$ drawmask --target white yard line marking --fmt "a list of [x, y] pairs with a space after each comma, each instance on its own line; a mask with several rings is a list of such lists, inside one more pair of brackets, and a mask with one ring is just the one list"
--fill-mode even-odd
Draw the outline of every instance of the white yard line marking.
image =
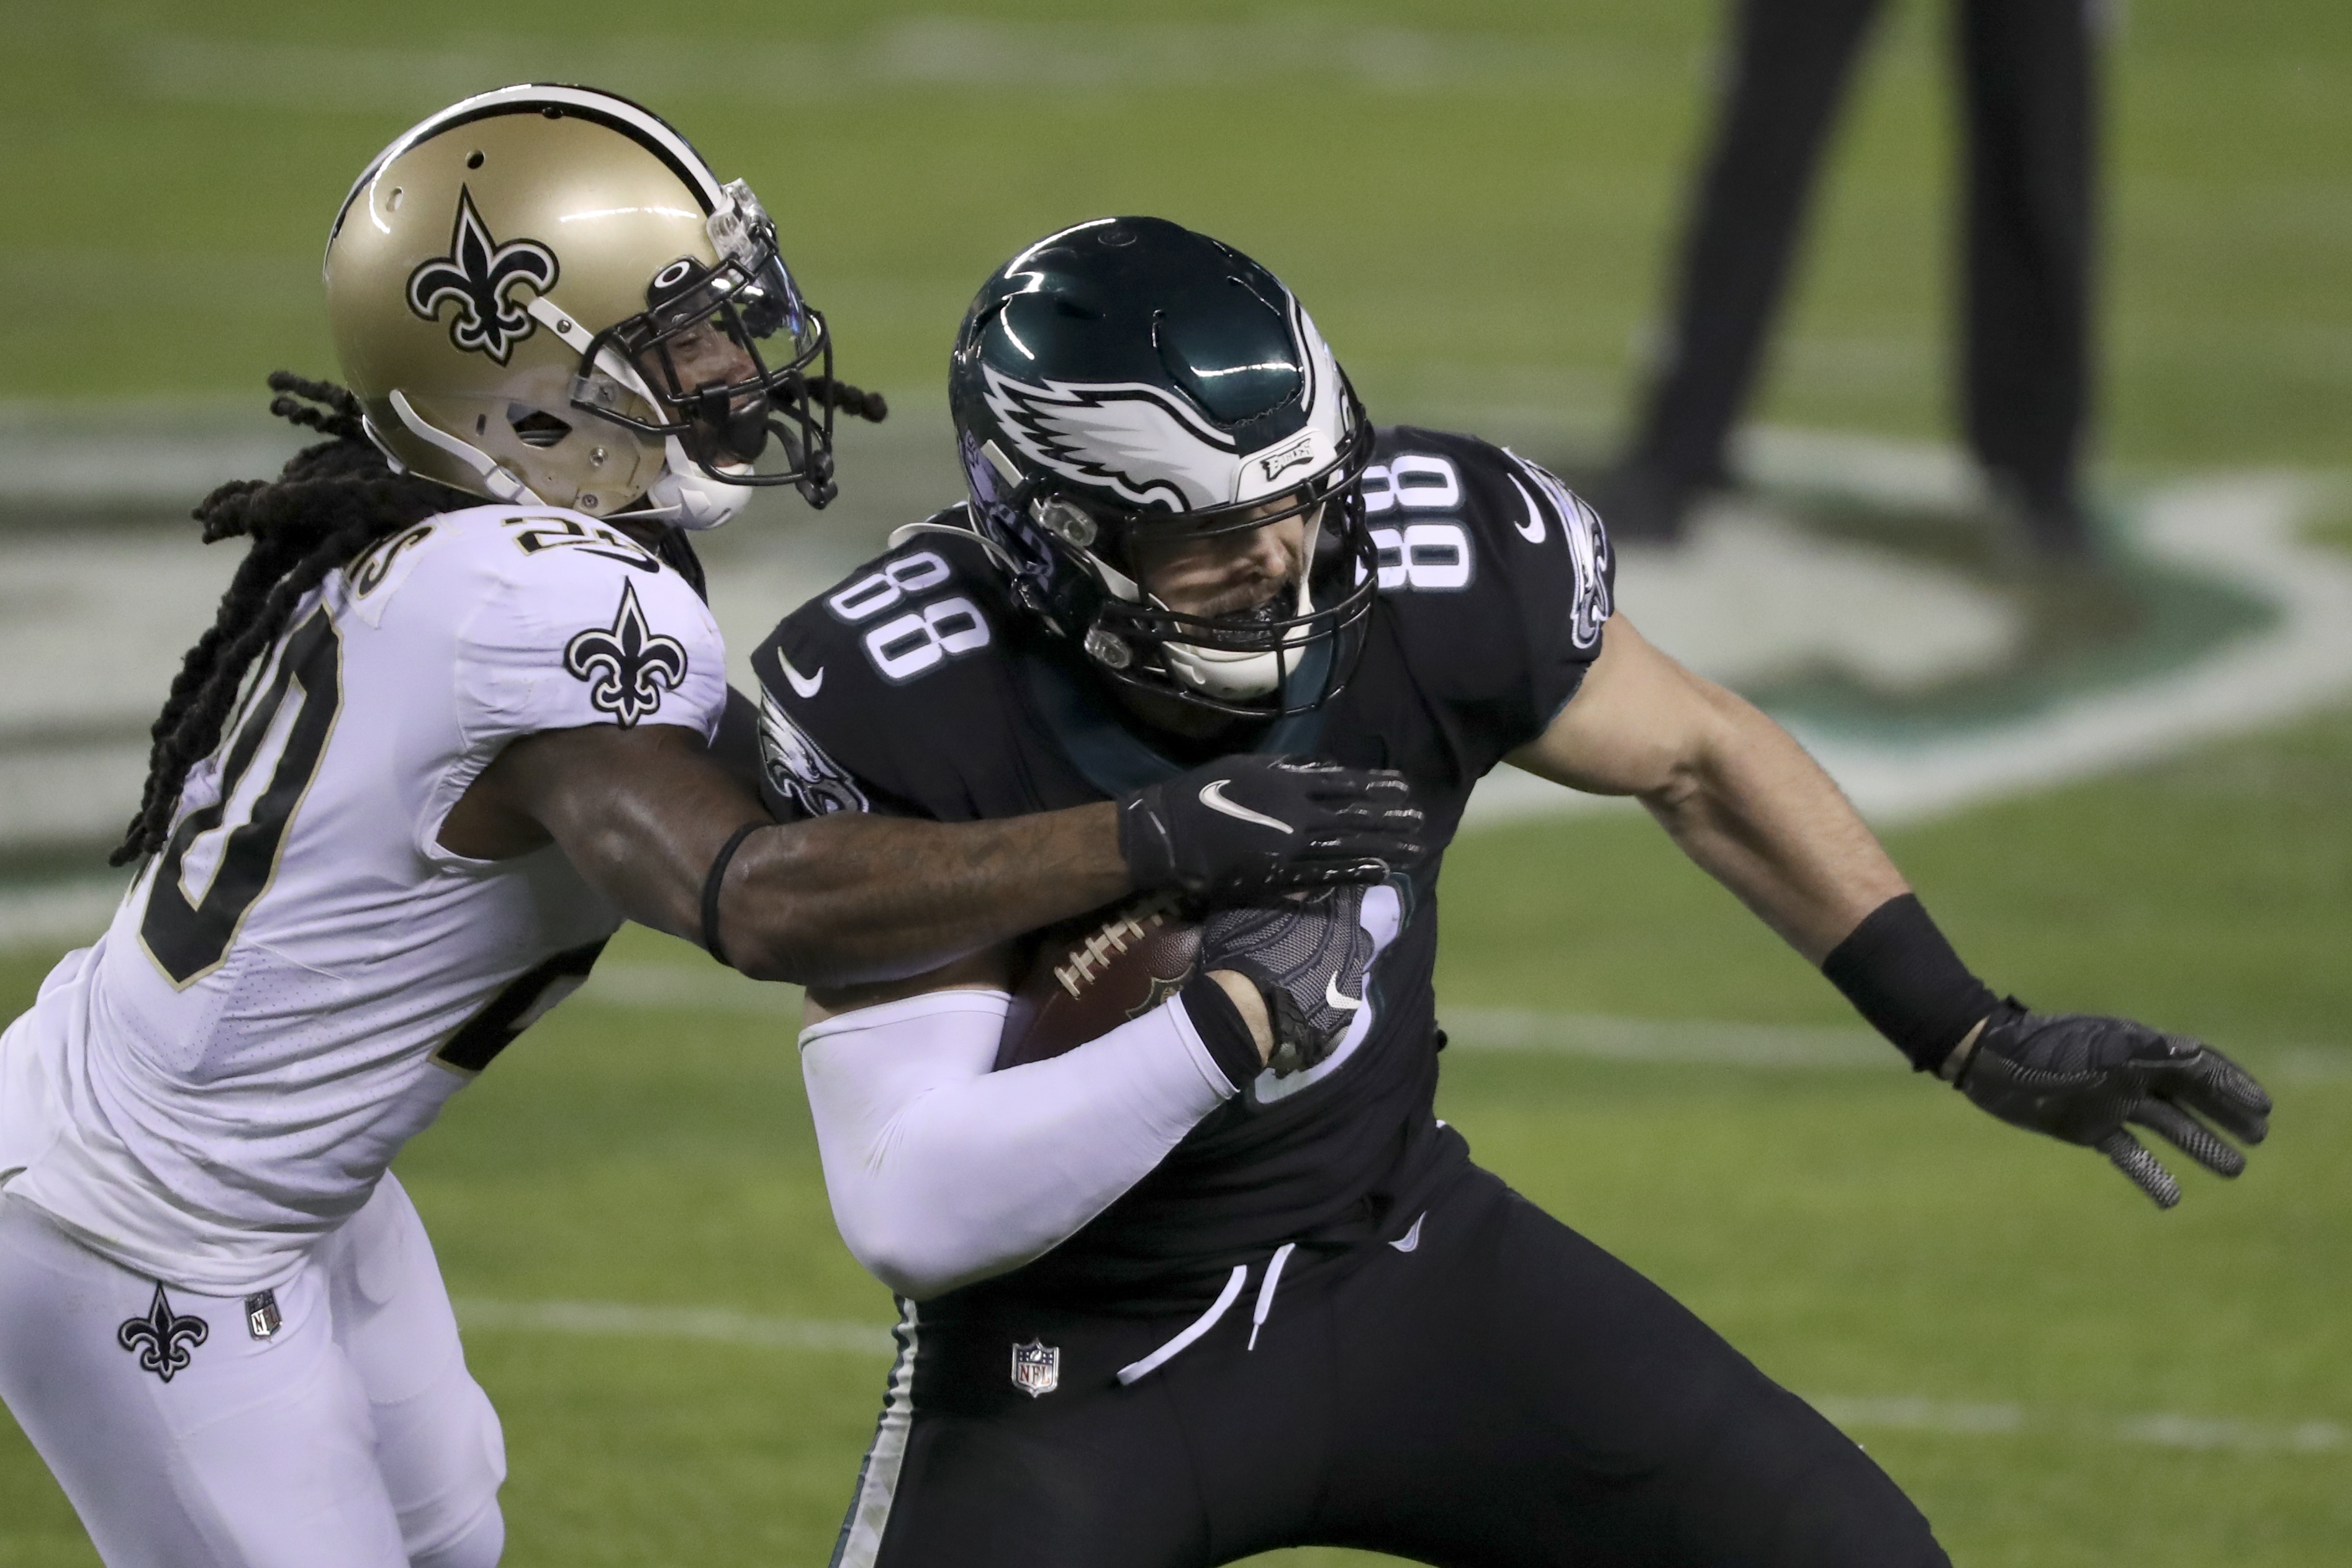
[[[2259, 1454], [2332, 1454], [2352, 1442], [2345, 1426], [2335, 1421], [2268, 1422], [2166, 1413], [2127, 1416], [2032, 1409], [2014, 1404], [1944, 1402], [1918, 1396], [1825, 1396], [1811, 1397], [1811, 1404], [1842, 1429], [1915, 1432], [1956, 1437], [2003, 1437], [2048, 1434], [2097, 1436], [2111, 1441], [2185, 1450]], [[887, 1356], [893, 1345], [887, 1326], [880, 1323], [752, 1314], [728, 1310], [568, 1301], [517, 1302], [463, 1297], [455, 1302], [461, 1325], [469, 1333], [547, 1333], [711, 1343], [818, 1353]]]
[[2116, 1416], [2081, 1411], [2034, 1411], [2017, 1405], [1948, 1403], [1916, 1397], [1861, 1397], [1817, 1396], [1809, 1402], [1839, 1427], [1851, 1430], [1895, 1430], [1963, 1437], [1999, 1437], [2038, 1434], [2092, 1437], [2116, 1442], [2187, 1450], [2257, 1454], [2329, 1453], [2347, 1448], [2352, 1437], [2344, 1425], [2325, 1419], [2282, 1423], [2159, 1414]]
[[1874, 1033], [1862, 1028], [1812, 1028], [1700, 1021], [1669, 1021], [1448, 1005], [1441, 1011], [1450, 1047], [1474, 1051], [1523, 1051], [1632, 1061], [1737, 1065], [1770, 1068], [1823, 1068], [1891, 1071], [1906, 1069], [1902, 1057]]
[[[1908, 1071], [1908, 1066], [1891, 1046], [1868, 1029], [1765, 1025], [1706, 1020], [1655, 1020], [1528, 1010], [1448, 1006], [1440, 1009], [1440, 1024], [1448, 1033], [1449, 1047], [1472, 1051], [1528, 1051], [1611, 1061], [1666, 1064], [1726, 1065], [1755, 1069]], [[2352, 1047], [2323, 1044], [2271, 1045], [2224, 1042], [2273, 1087], [2352, 1082]]]
[[578, 995], [583, 1000], [627, 1009], [678, 1009], [775, 1018], [796, 1023], [802, 1007], [802, 988], [790, 985], [752, 981], [711, 961], [698, 967], [654, 964], [599, 964]]
[[[1890, 1074], [1907, 1070], [1899, 1055], [1867, 1028], [1769, 1025], [1709, 1020], [1663, 1020], [1513, 1009], [1446, 1006], [1440, 1017], [1452, 1050], [1471, 1053], [1523, 1052], [1658, 1065], [1729, 1066], [1767, 1071], [1857, 1071]], [[782, 1028], [797, 1030], [803, 993], [796, 986], [752, 981], [719, 967], [610, 962], [599, 966], [578, 995], [578, 1002], [635, 1011], [699, 1012], [772, 1020]], [[0, 952], [85, 944], [103, 931], [121, 895], [121, 882], [95, 880], [0, 895]], [[2264, 1046], [2235, 1052], [2274, 1088], [2352, 1083], [2352, 1047], [2325, 1044]]]
[[887, 1326], [853, 1322], [758, 1315], [720, 1309], [653, 1306], [583, 1301], [510, 1302], [468, 1298], [453, 1302], [465, 1330], [539, 1332], [698, 1341], [829, 1353], [887, 1354], [891, 1343]]
[[[1440, 1011], [1451, 1049], [1476, 1053], [1518, 1051], [1632, 1062], [1790, 1070], [1861, 1071], [1892, 1074], [1908, 1071], [1903, 1058], [1874, 1032], [1861, 1026], [1807, 1027], [1706, 1020], [1658, 1020], [1526, 1009], [1446, 1005]], [[772, 1019], [796, 1028], [802, 995], [796, 987], [751, 981], [715, 965], [607, 964], [599, 966], [579, 995], [583, 1001], [625, 1009], [693, 1010]], [[2242, 1055], [2274, 1086], [2352, 1082], [2352, 1047], [2324, 1044], [2260, 1046]]]

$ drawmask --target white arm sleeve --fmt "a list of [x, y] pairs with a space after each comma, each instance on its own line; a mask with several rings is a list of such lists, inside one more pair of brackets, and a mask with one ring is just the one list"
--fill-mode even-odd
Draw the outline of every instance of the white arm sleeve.
[[803, 1074], [832, 1207], [841, 1234], [858, 1260], [893, 1291], [918, 1300], [1014, 1268], [1060, 1244], [1145, 1176], [1206, 1115], [1234, 1092], [1177, 998], [1060, 1057], [992, 1072], [1010, 998], [1001, 990], [944, 990], [836, 1016], [801, 1033]]

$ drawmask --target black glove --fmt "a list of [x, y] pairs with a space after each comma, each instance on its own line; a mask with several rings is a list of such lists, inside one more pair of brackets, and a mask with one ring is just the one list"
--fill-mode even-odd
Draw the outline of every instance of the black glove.
[[2163, 1209], [2180, 1201], [2178, 1182], [2125, 1126], [2126, 1123], [2155, 1131], [2217, 1175], [2234, 1177], [2243, 1170], [2246, 1159], [2196, 1117], [2201, 1114], [2243, 1143], [2259, 1144], [2265, 1137], [2272, 1100], [2253, 1078], [2220, 1051], [2189, 1038], [2165, 1034], [2132, 1020], [2091, 1015], [2044, 1016], [2029, 1012], [2011, 998], [1988, 1021], [1971, 1051], [1947, 1073], [1975, 1104], [2010, 1124], [2099, 1150]]
[[1302, 758], [1247, 754], [1233, 756], [1119, 799], [1119, 847], [1139, 892], [1173, 889], [1216, 904], [1262, 903], [1286, 892], [1376, 881], [1420, 856], [1423, 818], [1402, 775], [1391, 770], [1362, 770]]
[[1279, 1077], [1317, 1065], [1335, 1048], [1362, 1006], [1366, 969], [1373, 956], [1373, 943], [1360, 919], [1364, 889], [1357, 884], [1316, 893], [1299, 894], [1268, 905], [1219, 910], [1205, 916], [1201, 928], [1200, 971], [1224, 969], [1243, 974], [1256, 986], [1267, 1006], [1276, 1046], [1268, 1064]]

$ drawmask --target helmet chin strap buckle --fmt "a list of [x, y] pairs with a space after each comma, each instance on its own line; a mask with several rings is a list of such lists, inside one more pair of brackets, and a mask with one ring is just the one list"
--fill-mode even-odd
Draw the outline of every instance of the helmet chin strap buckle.
[[750, 497], [747, 487], [711, 479], [692, 461], [676, 436], [665, 438], [667, 460], [662, 472], [646, 491], [639, 504], [628, 509], [631, 516], [659, 518], [687, 531], [702, 531], [719, 527], [733, 517]]
[[1161, 657], [1171, 676], [1182, 685], [1213, 698], [1224, 701], [1250, 700], [1269, 695], [1279, 685], [1283, 673], [1279, 653], [1272, 649], [1247, 653], [1210, 650], [1193, 644], [1161, 643]]

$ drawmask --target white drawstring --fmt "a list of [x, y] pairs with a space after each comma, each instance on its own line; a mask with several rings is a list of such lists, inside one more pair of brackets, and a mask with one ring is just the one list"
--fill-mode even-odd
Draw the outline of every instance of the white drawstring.
[[1247, 1350], [1254, 1352], [1259, 1333], [1268, 1317], [1279, 1279], [1288, 1256], [1295, 1250], [1296, 1243], [1286, 1243], [1274, 1253], [1268, 1263], [1260, 1287], [1252, 1319], [1252, 1330]]
[[1118, 1380], [1122, 1385], [1130, 1385], [1165, 1364], [1207, 1333], [1233, 1306], [1240, 1295], [1248, 1270], [1246, 1265], [1234, 1265], [1224, 1288], [1214, 1302], [1189, 1327], [1148, 1355], [1118, 1370]]
[[[1222, 1291], [1210, 1307], [1187, 1328], [1146, 1356], [1120, 1369], [1116, 1376], [1122, 1385], [1130, 1385], [1152, 1373], [1202, 1338], [1222, 1320], [1237, 1301], [1249, 1271], [1246, 1265], [1234, 1265]], [[1282, 1272], [1297, 1243], [1285, 1243], [1269, 1258], [1257, 1292], [1247, 1350], [1254, 1351], [1262, 1327], [1268, 1319]]]

